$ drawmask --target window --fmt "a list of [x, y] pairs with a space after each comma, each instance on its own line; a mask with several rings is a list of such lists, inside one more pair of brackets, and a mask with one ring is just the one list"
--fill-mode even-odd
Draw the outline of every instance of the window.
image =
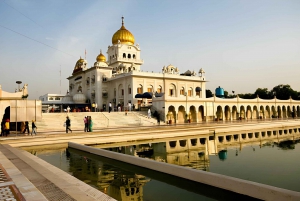
[[191, 98], [192, 94], [192, 90], [190, 88], [188, 91], [188, 96], [190, 96]]
[[56, 97], [55, 100], [60, 100], [60, 98], [58, 97]]
[[53, 100], [53, 97], [50, 97], [49, 100]]
[[121, 90], [121, 95], [124, 96], [124, 89]]
[[129, 60], [131, 57], [131, 55], [129, 53], [128, 56]]
[[126, 58], [126, 54], [124, 52], [123, 54], [123, 58]]
[[142, 86], [141, 86], [137, 88], [137, 92], [138, 94], [142, 94], [143, 93]]
[[185, 95], [184, 88], [183, 86], [180, 90], [180, 95]]
[[150, 88], [149, 89], [148, 87], [147, 92], [152, 92], [152, 87]]
[[169, 91], [169, 95], [172, 96], [174, 95], [174, 89], [170, 89]]
[[157, 87], [157, 93], [162, 93], [162, 87], [160, 85], [158, 89]]
[[196, 91], [196, 96], [200, 96], [200, 91]]
[[137, 58], [136, 57], [134, 53], [133, 55], [133, 59]]
[[128, 88], [128, 94], [131, 94], [131, 88]]

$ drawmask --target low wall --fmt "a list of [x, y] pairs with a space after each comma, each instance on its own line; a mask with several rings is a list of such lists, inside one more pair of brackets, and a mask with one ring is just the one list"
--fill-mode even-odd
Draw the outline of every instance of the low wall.
[[69, 147], [90, 153], [102, 156], [127, 163], [138, 166], [161, 172], [179, 177], [193, 181], [205, 184], [230, 191], [237, 193], [264, 200], [283, 201], [281, 200], [289, 201], [293, 201], [300, 200], [300, 192], [297, 192], [279, 188], [267, 185], [226, 176], [208, 172], [191, 169], [171, 164], [164, 163], [151, 160], [118, 153], [96, 148], [95, 148], [70, 142], [68, 144]]

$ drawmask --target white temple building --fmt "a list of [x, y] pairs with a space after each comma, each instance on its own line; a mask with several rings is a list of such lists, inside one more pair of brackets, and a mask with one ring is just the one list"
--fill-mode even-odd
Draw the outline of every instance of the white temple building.
[[88, 107], [93, 111], [108, 111], [108, 105], [111, 101], [113, 107], [120, 103], [125, 110], [128, 103], [135, 105], [135, 109], [146, 109], [151, 106], [151, 110], [159, 112], [161, 119], [176, 123], [208, 121], [213, 120], [228, 120], [247, 119], [286, 118], [291, 117], [293, 112], [296, 116], [300, 116], [300, 101], [291, 100], [279, 100], [275, 97], [271, 100], [263, 100], [258, 97], [252, 100], [237, 97], [229, 99], [220, 98], [216, 97], [206, 98], [206, 81], [205, 72], [200, 66], [198, 73], [189, 70], [180, 74], [180, 69], [172, 65], [162, 67], [162, 71], [159, 73], [148, 72], [142, 69], [143, 62], [140, 45], [135, 42], [134, 35], [124, 27], [124, 19], [122, 16], [122, 23], [121, 28], [114, 33], [112, 37], [112, 44], [108, 46], [107, 52], [107, 57], [103, 54], [101, 50], [92, 67], [88, 68], [88, 64], [87, 60], [80, 58], [76, 63], [72, 73], [67, 79], [69, 80], [69, 93], [63, 98], [59, 93], [58, 96], [62, 99], [54, 101], [57, 96], [48, 94], [40, 97], [44, 105], [59, 104], [63, 105], [63, 108], [70, 106], [72, 110], [80, 109], [80, 111], [85, 111]]

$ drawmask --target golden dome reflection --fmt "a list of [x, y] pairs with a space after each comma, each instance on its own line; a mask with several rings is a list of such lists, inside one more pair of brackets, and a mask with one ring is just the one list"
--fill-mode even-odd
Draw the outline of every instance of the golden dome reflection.
[[99, 62], [106, 62], [106, 57], [103, 55], [101, 50], [100, 49], [100, 54], [98, 55], [96, 59], [98, 63]]
[[133, 34], [128, 30], [125, 28], [123, 19], [125, 18], [123, 16], [122, 18], [122, 25], [120, 29], [113, 35], [112, 40], [112, 44], [114, 45], [118, 44], [118, 42], [119, 40], [121, 44], [124, 44], [133, 45], [135, 41]]

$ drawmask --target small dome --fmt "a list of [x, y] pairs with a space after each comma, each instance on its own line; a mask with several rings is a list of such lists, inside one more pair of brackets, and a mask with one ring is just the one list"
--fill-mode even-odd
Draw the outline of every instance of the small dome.
[[106, 57], [103, 55], [101, 50], [100, 49], [100, 54], [98, 55], [96, 59], [98, 63], [99, 62], [106, 62]]
[[128, 30], [125, 28], [123, 19], [125, 18], [123, 16], [122, 18], [122, 25], [120, 29], [113, 35], [112, 40], [112, 44], [116, 45], [120, 41], [121, 44], [126, 44], [133, 45], [135, 41], [133, 34]]
[[73, 96], [73, 101], [76, 103], [85, 103], [86, 101], [86, 96], [85, 95], [81, 93], [78, 93]]
[[76, 62], [73, 72], [73, 74], [78, 72], [81, 71], [86, 68], [87, 62], [84, 58], [83, 60], [80, 56], [80, 59]]

